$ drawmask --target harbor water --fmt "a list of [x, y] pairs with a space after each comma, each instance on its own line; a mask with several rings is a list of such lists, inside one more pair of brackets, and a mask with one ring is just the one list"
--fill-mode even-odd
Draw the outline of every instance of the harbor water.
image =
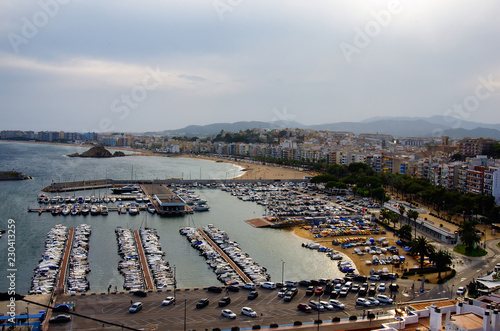
[[[7, 268], [8, 252], [7, 232], [0, 240], [0, 256], [2, 268], [0, 272], [0, 288], [3, 293], [9, 289], [8, 269], [15, 269], [15, 291], [22, 294], [28, 293], [33, 270], [37, 265], [43, 252], [47, 233], [56, 223], [75, 228], [80, 224], [89, 224], [92, 229], [89, 244], [89, 260], [91, 271], [88, 275], [91, 292], [106, 291], [109, 285], [121, 289], [124, 279], [117, 268], [120, 258], [114, 229], [120, 226], [136, 230], [142, 227], [156, 228], [160, 237], [160, 242], [167, 261], [176, 268], [178, 287], [197, 287], [221, 284], [203, 258], [179, 232], [180, 227], [189, 226], [203, 227], [209, 223], [228, 233], [230, 239], [239, 243], [241, 248], [255, 261], [266, 267], [273, 281], [310, 279], [339, 277], [341, 273], [334, 262], [323, 253], [303, 248], [301, 244], [304, 240], [295, 236], [290, 229], [255, 228], [243, 221], [262, 216], [265, 212], [263, 207], [255, 203], [242, 201], [216, 188], [194, 189], [201, 199], [207, 200], [210, 207], [209, 212], [199, 212], [191, 215], [172, 217], [162, 217], [142, 211], [138, 215], [120, 214], [111, 211], [108, 216], [68, 216], [32, 213], [27, 212], [27, 207], [38, 207], [37, 197], [41, 189], [52, 182], [103, 179], [158, 179], [173, 178], [196, 179], [224, 179], [239, 176], [242, 168], [229, 164], [197, 159], [148, 156], [134, 156], [104, 159], [86, 158], [70, 158], [65, 155], [88, 150], [84, 147], [0, 142], [0, 170], [13, 170], [25, 173], [33, 180], [0, 182], [0, 229], [7, 229], [9, 219], [15, 220], [15, 266]], [[92, 195], [99, 196], [112, 193], [108, 188], [94, 191], [61, 193], [61, 195]]]

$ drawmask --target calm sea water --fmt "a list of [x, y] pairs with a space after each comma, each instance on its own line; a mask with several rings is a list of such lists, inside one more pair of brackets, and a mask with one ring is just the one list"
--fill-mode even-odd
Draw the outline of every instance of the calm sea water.
[[[123, 279], [117, 268], [119, 259], [114, 229], [119, 226], [137, 229], [144, 226], [157, 228], [166, 260], [175, 265], [179, 287], [195, 287], [220, 284], [205, 261], [178, 230], [184, 226], [203, 226], [211, 223], [228, 233], [231, 239], [238, 242], [243, 250], [260, 264], [266, 267], [274, 281], [281, 281], [284, 265], [284, 279], [296, 280], [340, 276], [335, 262], [328, 259], [324, 254], [301, 247], [303, 240], [293, 235], [289, 229], [256, 229], [243, 221], [262, 216], [265, 211], [261, 206], [251, 202], [245, 202], [217, 189], [200, 189], [195, 191], [210, 204], [210, 211], [186, 216], [166, 218], [144, 212], [135, 216], [111, 213], [107, 216], [53, 216], [49, 213], [41, 214], [27, 212], [28, 206], [38, 206], [36, 199], [41, 189], [52, 182], [109, 178], [116, 179], [161, 179], [165, 178], [206, 179], [224, 179], [234, 177], [240, 174], [241, 169], [231, 164], [184, 158], [152, 157], [135, 156], [106, 159], [69, 158], [65, 155], [88, 150], [81, 147], [0, 142], [0, 170], [14, 170], [23, 172], [35, 178], [33, 180], [0, 182], [0, 229], [6, 229], [9, 218], [15, 220], [16, 230], [16, 289], [18, 293], [28, 293], [33, 270], [41, 258], [47, 233], [54, 224], [62, 224], [72, 228], [83, 223], [91, 225], [89, 260], [92, 270], [89, 275], [91, 291], [105, 291], [109, 285], [122, 287]], [[9, 284], [7, 277], [7, 237], [5, 233], [0, 240], [0, 291], [7, 291]], [[101, 195], [112, 193], [104, 189], [95, 191], [77, 192], [76, 195]]]

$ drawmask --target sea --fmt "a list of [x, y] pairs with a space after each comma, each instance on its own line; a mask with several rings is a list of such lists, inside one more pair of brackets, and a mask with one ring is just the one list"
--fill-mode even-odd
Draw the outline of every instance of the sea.
[[[72, 228], [84, 223], [91, 225], [92, 231], [89, 242], [89, 260], [91, 271], [88, 275], [91, 292], [106, 291], [109, 285], [122, 289], [123, 279], [117, 268], [120, 260], [115, 232], [116, 227], [126, 227], [134, 230], [146, 227], [157, 229], [162, 249], [166, 254], [164, 258], [175, 268], [178, 287], [186, 288], [222, 285], [197, 250], [191, 247], [187, 239], [178, 232], [184, 226], [202, 227], [210, 223], [229, 234], [230, 239], [239, 243], [241, 248], [255, 261], [267, 268], [272, 281], [333, 278], [342, 276], [335, 261], [330, 260], [325, 254], [302, 247], [305, 240], [294, 235], [291, 229], [255, 228], [244, 221], [265, 215], [264, 207], [253, 202], [244, 202], [227, 192], [214, 188], [193, 189], [202, 199], [207, 200], [211, 210], [183, 216], [165, 217], [142, 212], [138, 215], [120, 214], [111, 212], [106, 216], [68, 216], [29, 212], [27, 207], [38, 207], [37, 197], [43, 188], [55, 182], [103, 179], [147, 180], [172, 178], [197, 179], [225, 179], [240, 176], [244, 170], [238, 166], [231, 164], [191, 158], [152, 156], [129, 156], [105, 159], [68, 157], [67, 155], [86, 151], [88, 147], [26, 143], [0, 142], [0, 171], [20, 171], [34, 179], [19, 181], [0, 181], [0, 229], [15, 230], [14, 236], [9, 237], [7, 231], [0, 239], [0, 293], [12, 290], [24, 295], [29, 292], [34, 269], [42, 258], [47, 232], [58, 223]], [[90, 195], [101, 196], [112, 192], [108, 189], [64, 193], [60, 195]]]

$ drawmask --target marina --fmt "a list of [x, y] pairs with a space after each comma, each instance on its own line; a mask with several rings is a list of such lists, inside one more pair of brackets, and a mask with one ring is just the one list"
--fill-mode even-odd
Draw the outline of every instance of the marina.
[[141, 242], [144, 249], [145, 259], [147, 260], [147, 264], [154, 283], [154, 288], [159, 289], [163, 289], [172, 288], [175, 283], [175, 278], [172, 270], [168, 262], [163, 257], [166, 253], [162, 251], [159, 239], [160, 239], [156, 229], [151, 229], [148, 228], [144, 229], [140, 229], [139, 232]]
[[[138, 250], [133, 231], [119, 227], [115, 229], [118, 243], [118, 249], [119, 253], [122, 258], [119, 263], [118, 269], [124, 278], [123, 288], [126, 290], [141, 290], [146, 288], [146, 284], [144, 279], [144, 275], [142, 271]], [[151, 278], [148, 285], [152, 285]]]
[[[286, 272], [288, 279], [304, 279], [316, 277], [329, 277], [338, 273], [337, 266], [325, 263], [330, 260], [324, 255], [300, 248], [302, 240], [287, 230], [250, 227], [245, 220], [258, 218], [265, 214], [265, 208], [262, 204], [244, 202], [221, 188], [230, 188], [237, 185], [255, 187], [264, 185], [283, 186], [285, 182], [250, 180], [222, 180], [228, 171], [237, 172], [238, 168], [230, 164], [192, 159], [143, 157], [104, 160], [69, 158], [65, 156], [79, 150], [80, 147], [0, 143], [4, 155], [16, 155], [16, 164], [24, 164], [23, 172], [33, 175], [33, 180], [19, 182], [11, 181], [3, 182], [2, 197], [6, 203], [0, 205], [2, 213], [15, 220], [18, 240], [16, 251], [18, 259], [24, 263], [18, 265], [17, 286], [19, 293], [31, 292], [31, 279], [33, 272], [44, 252], [46, 234], [56, 224], [61, 224], [69, 228], [85, 223], [92, 227], [92, 234], [89, 238], [88, 263], [92, 271], [86, 274], [91, 292], [106, 291], [110, 284], [121, 288], [124, 283], [123, 273], [117, 268], [122, 258], [118, 252], [116, 240], [112, 240], [117, 227], [139, 230], [143, 226], [145, 215], [149, 227], [157, 229], [162, 250], [167, 252], [170, 266], [176, 265], [177, 287], [208, 286], [218, 282], [216, 275], [197, 251], [190, 248], [190, 242], [178, 234], [180, 228], [187, 226], [193, 221], [201, 228], [217, 220], [216, 224], [230, 235], [231, 240], [237, 241], [254, 260], [266, 266], [268, 273], [274, 277], [281, 275], [281, 259], [287, 263]], [[37, 198], [41, 188], [57, 183], [68, 183], [75, 178], [85, 178], [86, 184], [95, 178], [113, 178], [113, 186], [124, 186], [142, 182], [147, 185], [148, 178], [182, 177], [175, 169], [182, 169], [186, 172], [198, 173], [201, 165], [203, 174], [212, 179], [200, 180], [151, 180], [156, 184], [165, 185], [173, 192], [181, 188], [191, 191], [210, 204], [210, 211], [184, 215], [175, 215], [165, 218], [152, 213], [145, 202], [143, 206], [135, 200], [137, 194], [113, 193], [111, 188], [94, 189], [86, 187], [84, 191], [44, 192], [49, 202], [38, 203]], [[39, 209], [59, 205], [80, 203], [81, 210], [73, 208], [53, 215], [50, 211], [39, 213]], [[138, 215], [131, 215], [126, 208], [117, 213], [120, 201], [126, 207], [127, 203], [140, 205]], [[91, 214], [91, 204], [107, 206], [108, 214]], [[133, 180], [115, 179], [130, 177], [131, 166], [138, 171]], [[6, 158], [0, 161], [6, 169], [14, 168]], [[0, 249], [5, 251], [7, 241], [0, 239]], [[34, 212], [27, 212], [27, 204], [36, 207]], [[4, 269], [0, 282], [5, 285], [6, 274]], [[88, 204], [84, 215], [82, 211], [86, 199]], [[295, 187], [300, 187], [301, 181], [293, 182]], [[122, 199], [113, 202], [113, 197]], [[157, 169], [166, 169], [162, 173]]]
[[89, 239], [91, 232], [91, 227], [86, 224], [81, 224], [74, 229], [74, 237], [69, 262], [69, 267], [66, 282], [67, 287], [65, 292], [70, 293], [83, 293], [89, 291], [90, 287], [90, 284], [87, 278], [87, 274], [91, 271], [88, 259]]
[[65, 250], [68, 239], [69, 232], [67, 227], [62, 225], [56, 225], [48, 232], [45, 244], [45, 251], [39, 263], [35, 269], [33, 277], [32, 277], [30, 294], [48, 294], [53, 292], [54, 288], [64, 284], [64, 281], [59, 281], [65, 277], [58, 278], [60, 274], [60, 268], [63, 273], [65, 271], [61, 269], [61, 263], [66, 255]]

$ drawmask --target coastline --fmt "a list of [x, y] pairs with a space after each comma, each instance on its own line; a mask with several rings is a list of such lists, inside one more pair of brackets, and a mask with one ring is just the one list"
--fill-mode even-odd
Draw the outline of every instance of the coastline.
[[[135, 153], [127, 156], [145, 156], [168, 157], [191, 158], [209, 160], [215, 162], [220, 162], [229, 163], [241, 168], [242, 174], [231, 179], [280, 179], [284, 180], [289, 179], [302, 179], [306, 176], [315, 176], [316, 174], [312, 172], [280, 166], [272, 164], [263, 164], [259, 162], [240, 161], [236, 157], [232, 158], [220, 158], [208, 156], [184, 154], [164, 154], [138, 149], [115, 146], [105, 146], [107, 149], [134, 152]], [[92, 148], [96, 145], [84, 144], [79, 145], [75, 144], [65, 143], [40, 142], [30, 141], [0, 140], [5, 142], [18, 143], [39, 144], [60, 146]]]

